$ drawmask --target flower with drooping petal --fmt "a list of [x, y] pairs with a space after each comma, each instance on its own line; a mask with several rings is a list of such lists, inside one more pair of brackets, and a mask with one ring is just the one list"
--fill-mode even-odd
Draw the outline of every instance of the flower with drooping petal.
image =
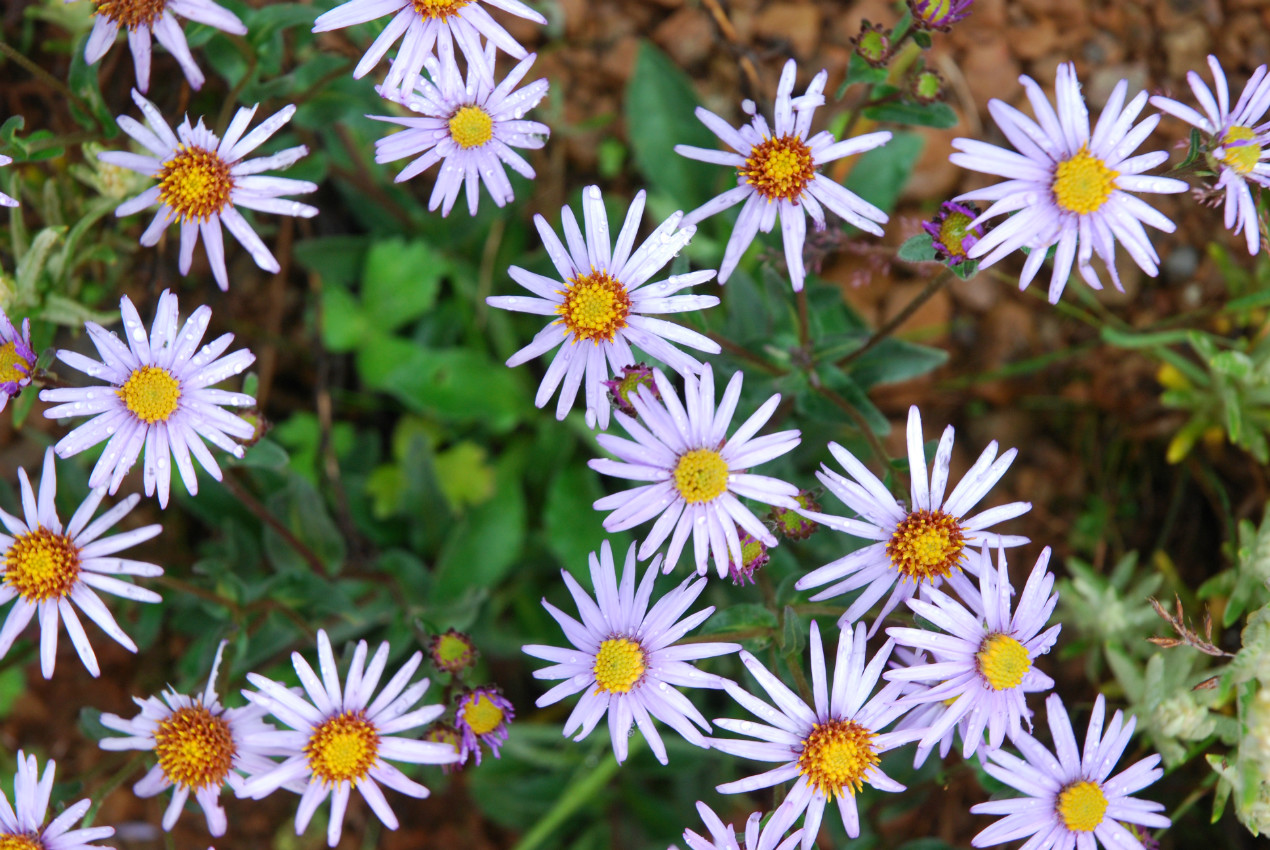
[[836, 803], [849, 838], [860, 835], [856, 794], [867, 784], [882, 791], [900, 792], [906, 789], [879, 769], [880, 754], [917, 738], [919, 731], [881, 731], [908, 709], [896, 704], [904, 684], [891, 682], [870, 698], [895, 644], [890, 639], [866, 665], [866, 638], [863, 624], [840, 631], [832, 687], [829, 681], [819, 627], [811, 622], [810, 654], [814, 706], [809, 706], [747, 651], [739, 653], [743, 663], [774, 702], [774, 707], [730, 681], [725, 685], [729, 694], [760, 721], [716, 719], [718, 727], [757, 739], [753, 741], [710, 738], [711, 747], [734, 756], [777, 764], [772, 770], [718, 786], [719, 793], [745, 793], [792, 781], [793, 786], [772, 819], [790, 825], [805, 811], [801, 849], [809, 850], [818, 835], [825, 808], [832, 801]]
[[1131, 823], [1151, 828], [1169, 827], [1170, 819], [1163, 815], [1164, 805], [1130, 796], [1163, 776], [1158, 753], [1139, 761], [1114, 776], [1110, 775], [1132, 737], [1137, 718], [1124, 722], [1122, 712], [1118, 710], [1104, 728], [1105, 698], [1099, 693], [1093, 709], [1083, 750], [1078, 748], [1068, 714], [1058, 694], [1052, 694], [1045, 700], [1049, 725], [1054, 741], [1054, 753], [1025, 732], [1011, 738], [1023, 755], [1022, 759], [1004, 749], [989, 752], [988, 774], [1027, 795], [973, 805], [971, 813], [1007, 816], [981, 831], [972, 841], [973, 847], [985, 847], [1031, 837], [1025, 846], [1030, 850], [1093, 850], [1100, 844], [1108, 850], [1142, 850], [1142, 843], [1124, 826]]
[[[4, 193], [0, 192], [0, 206], [15, 207], [20, 203], [14, 198]], [[7, 166], [13, 162], [12, 158], [4, 155], [0, 155], [0, 167]]]
[[456, 716], [456, 727], [461, 736], [461, 755], [464, 762], [469, 755], [474, 755], [476, 765], [481, 763], [480, 742], [487, 744], [496, 758], [500, 758], [500, 749], [508, 737], [508, 723], [516, 717], [514, 708], [497, 687], [481, 686], [466, 693], [460, 698]]
[[937, 260], [955, 268], [968, 261], [968, 252], [986, 232], [987, 228], [984, 224], [971, 225], [979, 216], [981, 211], [974, 204], [964, 204], [954, 201], [944, 201], [931, 221], [922, 221], [922, 229], [932, 237]]
[[25, 521], [0, 510], [0, 520], [6, 533], [0, 533], [0, 550], [4, 550], [0, 605], [14, 602], [0, 631], [0, 658], [6, 656], [15, 639], [38, 613], [41, 667], [44, 678], [51, 678], [55, 667], [59, 619], [63, 622], [77, 652], [92, 677], [101, 674], [97, 661], [75, 607], [79, 609], [120, 645], [135, 654], [137, 645], [124, 633], [96, 591], [143, 602], [161, 602], [160, 595], [124, 580], [123, 576], [157, 577], [164, 573], [158, 565], [117, 557], [117, 553], [159, 535], [162, 526], [153, 524], [108, 537], [102, 536], [133, 509], [141, 497], [133, 493], [90, 523], [106, 494], [103, 488], [92, 490], [64, 528], [55, 510], [56, 478], [54, 449], [47, 449], [38, 494], [33, 489], [24, 468], [18, 472]]
[[824, 164], [881, 146], [891, 139], [890, 131], [876, 132], [837, 142], [828, 130], [808, 137], [815, 109], [824, 103], [823, 91], [828, 75], [824, 69], [815, 76], [804, 95], [792, 98], [797, 66], [791, 58], [784, 67], [778, 87], [773, 131], [751, 101], [743, 101], [743, 108], [751, 117], [751, 123], [738, 129], [700, 106], [695, 115], [733, 151], [709, 150], [686, 145], [675, 145], [675, 152], [695, 160], [733, 167], [737, 173], [737, 185], [685, 216], [684, 224], [693, 224], [744, 201], [719, 270], [720, 284], [727, 280], [758, 231], [770, 232], [779, 216], [788, 270], [794, 291], [802, 290], [805, 276], [803, 253], [807, 215], [819, 231], [825, 229], [825, 207], [859, 229], [881, 236], [882, 230], [877, 224], [889, 221], [885, 213], [817, 170]]
[[847, 450], [835, 443], [829, 443], [830, 451], [851, 477], [845, 478], [824, 465], [817, 478], [860, 518], [853, 520], [800, 509], [803, 514], [837, 531], [873, 542], [800, 578], [795, 586], [801, 590], [834, 583], [810, 598], [819, 601], [865, 587], [839, 621], [845, 626], [865, 614], [887, 591], [891, 592], [869, 633], [874, 634], [889, 613], [923, 586], [937, 587], [957, 569], [977, 570], [977, 563], [964, 561], [965, 547], [974, 543], [1010, 547], [1026, 544], [1029, 538], [986, 531], [991, 527], [1030, 510], [1030, 502], [1013, 502], [967, 516], [1004, 474], [1018, 452], [1012, 448], [997, 458], [997, 442], [991, 442], [956, 487], [945, 497], [954, 437], [951, 424], [942, 434], [928, 481], [920, 412], [912, 405], [907, 422], [907, 442], [911, 480], [911, 502], [907, 510], [890, 493], [884, 484]]
[[240, 794], [257, 800], [295, 781], [305, 783], [296, 817], [296, 835], [303, 834], [318, 806], [329, 797], [332, 801], [327, 834], [329, 847], [338, 844], [351, 791], [356, 789], [386, 827], [395, 831], [399, 824], [381, 789], [380, 783], [419, 800], [431, 793], [385, 760], [442, 765], [458, 762], [460, 755], [448, 744], [402, 737], [397, 734], [424, 726], [445, 712], [443, 705], [416, 706], [429, 686], [428, 678], [406, 685], [423, 660], [423, 654], [416, 651], [372, 701], [389, 658], [389, 643], [382, 643], [367, 665], [368, 643], [359, 640], [342, 684], [331, 644], [324, 629], [318, 631], [319, 677], [299, 652], [292, 652], [292, 663], [304, 689], [303, 695], [257, 673], [248, 673], [247, 680], [259, 690], [242, 692], [249, 701], [265, 709], [289, 729], [247, 735], [247, 744], [273, 747], [285, 759], [274, 768], [249, 778]]
[[199, 348], [211, 317], [210, 307], [200, 306], [181, 327], [178, 321], [177, 296], [166, 289], [161, 295], [149, 335], [129, 297], [123, 295], [120, 306], [127, 342], [92, 321], [84, 325], [101, 358], [101, 363], [74, 351], [58, 350], [58, 358], [72, 368], [108, 384], [42, 390], [40, 400], [60, 403], [44, 412], [47, 418], [94, 417], [61, 439], [54, 447], [60, 457], [70, 457], [103, 441], [109, 441], [91, 474], [88, 486], [116, 491], [144, 448], [144, 487], [147, 497], [157, 493], [160, 506], [167, 507], [170, 488], [170, 455], [190, 495], [198, 492], [197, 478], [191, 456], [218, 482], [223, 476], [204, 440], [239, 458], [245, 450], [233, 440], [252, 437], [254, 426], [222, 408], [226, 406], [251, 407], [256, 401], [250, 396], [212, 387], [246, 369], [256, 357], [245, 348], [224, 356], [234, 337], [230, 332]]
[[611, 418], [603, 381], [635, 363], [632, 345], [686, 376], [700, 371], [703, 365], [671, 343], [679, 343], [710, 354], [720, 353], [720, 345], [698, 332], [654, 316], [715, 307], [720, 299], [709, 295], [678, 295], [674, 293], [712, 280], [715, 270], [688, 272], [651, 285], [647, 282], [679, 253], [695, 233], [695, 227], [680, 227], [682, 212], [673, 213], [637, 248], [635, 242], [645, 205], [645, 191], [639, 191], [631, 203], [615, 245], [611, 245], [608, 219], [598, 185], [583, 189], [584, 236], [570, 207], [562, 209], [563, 244], [541, 215], [535, 215], [535, 224], [561, 280], [551, 279], [516, 266], [509, 267], [509, 276], [534, 296], [492, 296], [485, 300], [492, 307], [556, 318], [527, 345], [507, 360], [507, 366], [517, 366], [560, 346], [538, 389], [534, 404], [542, 408], [559, 388], [556, 418], [563, 421], [583, 387], [588, 426], [606, 429]]
[[703, 802], [698, 801], [696, 807], [710, 834], [709, 839], [685, 828], [683, 839], [690, 850], [792, 850], [802, 837], [804, 831], [800, 829], [785, 837], [789, 824], [774, 818], [764, 826], [762, 813], [754, 812], [747, 821], [744, 833], [744, 845], [739, 844], [732, 824], [726, 824]]
[[737, 496], [787, 508], [797, 507], [798, 487], [778, 479], [747, 471], [783, 455], [798, 445], [802, 437], [796, 428], [756, 437], [775, 411], [781, 396], [775, 393], [729, 437], [728, 432], [739, 399], [744, 373], [733, 375], [716, 410], [713, 371], [708, 364], [699, 377], [686, 376], [683, 402], [661, 370], [653, 372], [661, 400], [641, 385], [630, 398], [639, 414], [638, 420], [617, 412], [617, 418], [632, 440], [602, 433], [596, 440], [618, 459], [592, 459], [588, 465], [602, 474], [647, 483], [594, 501], [596, 510], [612, 511], [602, 524], [610, 532], [624, 531], [658, 517], [639, 549], [640, 560], [650, 557], [670, 538], [664, 570], [673, 570], [690, 534], [694, 544], [694, 564], [698, 573], [705, 576], [711, 556], [719, 577], [727, 576], [730, 562], [744, 562], [738, 527], [770, 547], [777, 545], [777, 538]]
[[31, 381], [30, 374], [37, 361], [37, 355], [31, 345], [29, 319], [24, 319], [20, 330], [15, 327], [5, 312], [0, 309], [0, 412], [5, 408], [10, 398], [18, 395]]
[[921, 29], [947, 32], [951, 30], [951, 25], [965, 18], [969, 13], [974, 0], [908, 0], [908, 5], [914, 25]]
[[[439, 61], [430, 56], [425, 59], [432, 81], [419, 78], [415, 91], [399, 93], [385, 86], [378, 89], [382, 97], [401, 104], [424, 117], [368, 116], [377, 120], [400, 125], [408, 129], [376, 141], [376, 162], [385, 163], [420, 155], [394, 178], [397, 183], [408, 180], [439, 162], [443, 163], [430, 196], [429, 211], [441, 208], [444, 217], [450, 213], [461, 188], [465, 188], [469, 214], [477, 214], [480, 183], [484, 184], [495, 204], [501, 207], [514, 199], [514, 190], [505, 170], [506, 165], [528, 179], [535, 179], [535, 171], [513, 148], [540, 149], [551, 131], [545, 124], [521, 119], [524, 113], [538, 104], [547, 93], [549, 83], [544, 77], [514, 91], [531, 67], [537, 54], [527, 55], [497, 86], [477, 73], [476, 66], [469, 65], [466, 85], [447, 42], [443, 42]], [[493, 64], [493, 43], [486, 44]]]
[[[424, 65], [424, 58], [431, 54], [435, 45], [438, 51], [452, 48], [455, 41], [469, 63], [484, 79], [492, 81], [494, 70], [492, 57], [488, 57], [481, 44], [481, 38], [516, 59], [523, 59], [528, 52], [487, 11], [480, 0], [350, 0], [316, 18], [313, 32], [325, 32], [372, 21], [390, 15], [394, 15], [354, 69], [353, 78], [360, 78], [370, 71], [400, 38], [401, 45], [390, 67], [384, 86], [410, 90]], [[483, 0], [488, 4], [511, 14], [545, 25], [547, 19], [519, 0]]]
[[107, 826], [71, 829], [92, 808], [92, 800], [84, 799], [68, 806], [45, 827], [45, 821], [54, 783], [56, 762], [47, 760], [44, 775], [40, 776], [36, 757], [19, 750], [17, 754], [17, 771], [14, 778], [12, 806], [5, 792], [0, 789], [0, 846], [10, 850], [111, 850], [91, 842], [114, 835], [114, 828]]
[[170, 223], [180, 222], [179, 271], [188, 274], [200, 232], [213, 274], [221, 291], [229, 288], [221, 227], [222, 223], [250, 254], [259, 267], [275, 274], [281, 268], [273, 255], [237, 207], [281, 215], [314, 217], [318, 209], [281, 196], [316, 192], [316, 183], [260, 174], [267, 170], [287, 168], [309, 152], [304, 144], [267, 156], [243, 160], [244, 156], [261, 145], [289, 121], [297, 107], [288, 105], [244, 135], [259, 105], [239, 109], [222, 139], [203, 125], [201, 117], [196, 127], [186, 118], [174, 133], [152, 102], [134, 90], [132, 98], [145, 116], [148, 128], [128, 116], [118, 116], [119, 126], [151, 155], [114, 151], [99, 153], [101, 161], [156, 178], [158, 184], [117, 207], [116, 216], [132, 215], [157, 204], [160, 208], [140, 239], [141, 246], [154, 246]]
[[1265, 65], [1259, 66], [1245, 86], [1234, 108], [1230, 108], [1229, 91], [1225, 74], [1216, 57], [1209, 55], [1208, 61], [1216, 90], [1216, 98], [1197, 73], [1188, 70], [1187, 79], [1204, 115], [1176, 100], [1160, 96], [1149, 98], [1153, 106], [1180, 119], [1202, 131], [1207, 136], [1206, 149], [1220, 176], [1213, 189], [1225, 192], [1224, 224], [1227, 229], [1244, 232], [1250, 254], [1257, 254], [1260, 243], [1260, 222], [1257, 204], [1249, 185], [1249, 181], [1270, 188], [1270, 124], [1261, 122], [1270, 106], [1270, 76]]
[[1115, 245], [1119, 240], [1142, 271], [1156, 277], [1159, 259], [1142, 224], [1170, 233], [1176, 228], [1172, 221], [1132, 193], [1179, 193], [1187, 190], [1185, 181], [1143, 174], [1168, 160], [1167, 150], [1132, 155], [1160, 121], [1158, 114], [1133, 125], [1148, 99], [1143, 91], [1125, 106], [1128, 81], [1117, 82], [1091, 134], [1088, 114], [1072, 63], [1058, 66], [1056, 88], [1057, 113], [1036, 82], [1025, 75], [1020, 77], [1036, 116], [1034, 121], [1002, 100], [991, 99], [988, 110], [1017, 152], [972, 139], [955, 138], [950, 161], [966, 169], [1006, 178], [1003, 182], [962, 194], [954, 200], [981, 200], [993, 202], [970, 226], [1007, 213], [1015, 213], [982, 238], [967, 252], [985, 268], [1022, 247], [1030, 250], [1020, 278], [1020, 289], [1026, 289], [1038, 272], [1050, 247], [1057, 245], [1048, 295], [1051, 303], [1058, 302], [1074, 263], [1087, 285], [1100, 290], [1103, 284], [1090, 263], [1095, 252], [1104, 263], [1117, 289], [1123, 289], [1115, 265]]
[[170, 52], [177, 61], [192, 89], [200, 90], [205, 78], [194, 59], [177, 15], [233, 35], [245, 35], [248, 29], [237, 16], [212, 0], [94, 0], [94, 25], [86, 43], [84, 57], [86, 63], [92, 65], [99, 61], [112, 47], [121, 28], [125, 30], [133, 58], [138, 91], [148, 92], [152, 49], [152, 37]]
[[740, 644], [719, 642], [675, 644], [687, 633], [703, 623], [716, 609], [712, 605], [681, 619], [705, 587], [706, 579], [688, 578], [649, 607], [659, 566], [656, 558], [647, 568], [637, 590], [635, 544], [628, 550], [619, 586], [609, 541], [603, 542], [598, 556], [591, 552], [589, 564], [596, 595], [594, 600], [566, 570], [561, 572], [582, 620], [578, 621], [543, 599], [542, 604], [563, 629], [572, 647], [525, 645], [523, 652], [552, 664], [533, 673], [536, 679], [564, 679], [535, 702], [538, 707], [549, 706], [568, 696], [583, 693], [564, 727], [564, 734], [580, 741], [588, 736], [606, 713], [615, 759], [620, 763], [626, 759], [631, 725], [636, 725], [662, 765], [668, 763], [665, 746], [651, 719], [661, 720], [691, 743], [706, 748], [706, 740], [693, 724], [709, 732], [709, 723], [677, 687], [723, 688], [727, 680], [700, 670], [690, 662], [736, 652]]
[[[930, 686], [903, 700], [904, 705], [933, 704], [943, 708], [919, 743], [919, 759], [964, 719], [962, 757], [969, 758], [981, 745], [993, 750], [1003, 745], [1007, 733], [1016, 737], [1025, 721], [1031, 729], [1031, 712], [1026, 706], [1026, 694], [1053, 689], [1054, 681], [1034, 666], [1034, 660], [1051, 649], [1062, 626], [1044, 628], [1059, 598], [1053, 591], [1054, 577], [1047, 569], [1051, 549], [1045, 548], [1033, 569], [1012, 615], [1010, 601], [1013, 592], [1003, 551], [998, 552], [997, 568], [993, 569], [986, 547], [980, 554], [978, 601], [983, 612], [972, 611], [937, 588], [925, 588], [926, 600], [909, 598], [906, 604], [920, 617], [944, 632], [913, 628], [889, 628], [886, 633], [899, 644], [930, 652], [934, 661], [885, 673], [886, 680], [924, 683]], [[968, 583], [963, 574], [949, 581]]]
[[159, 762], [133, 788], [136, 795], [146, 799], [174, 786], [175, 791], [162, 819], [163, 830], [171, 832], [191, 792], [203, 810], [211, 836], [224, 836], [228, 823], [219, 799], [226, 782], [236, 792], [244, 788], [244, 777], [270, 769], [275, 765], [269, 758], [273, 750], [247, 744], [245, 737], [274, 729], [262, 720], [266, 710], [254, 705], [227, 709], [220, 702], [214, 688], [225, 642], [221, 642], [217, 649], [206, 688], [200, 696], [192, 697], [169, 688], [160, 698], [134, 699], [142, 711], [131, 720], [111, 713], [102, 713], [101, 724], [128, 737], [106, 737], [98, 743], [105, 750], [153, 750]]

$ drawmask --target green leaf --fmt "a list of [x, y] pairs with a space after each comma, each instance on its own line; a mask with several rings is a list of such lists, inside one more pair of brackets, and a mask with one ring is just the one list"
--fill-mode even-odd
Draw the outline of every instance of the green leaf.
[[1190, 131], [1188, 150], [1184, 159], [1174, 170], [1179, 170], [1187, 167], [1194, 163], [1200, 154], [1201, 146], [1201, 135], [1199, 129], [1193, 128]]
[[1214, 372], [1229, 376], [1237, 380], [1247, 380], [1254, 371], [1253, 361], [1243, 352], [1227, 350], [1218, 354], [1210, 360], [1210, 366]]
[[[344, 539], [327, 510], [321, 496], [312, 484], [298, 475], [291, 474], [287, 482], [287, 486], [271, 495], [266, 502], [268, 508], [326, 567], [329, 574], [333, 575], [338, 573], [346, 554]], [[307, 573], [311, 571], [311, 566], [289, 541], [267, 524], [264, 533], [265, 550], [271, 560], [281, 571]]]
[[366, 315], [373, 325], [388, 331], [396, 330], [432, 309], [438, 294], [441, 279], [446, 269], [444, 258], [436, 253], [424, 241], [393, 239], [374, 243], [366, 255], [362, 276], [362, 296]]
[[653, 187], [667, 194], [686, 210], [698, 206], [712, 195], [719, 170], [675, 153], [674, 145], [683, 144], [710, 149], [718, 148], [717, 138], [693, 115], [698, 103], [689, 78], [661, 51], [648, 42], [640, 42], [635, 69], [625, 92], [625, 113], [629, 139], [635, 163], [645, 178]]
[[863, 354], [852, 364], [851, 376], [858, 385], [866, 390], [878, 384], [900, 382], [931, 372], [948, 361], [948, 351], [912, 343], [889, 336]]
[[896, 132], [888, 144], [864, 153], [853, 168], [845, 183], [846, 188], [888, 213], [893, 209], [900, 193], [912, 172], [914, 164], [921, 152], [924, 143], [921, 136], [903, 131]]
[[494, 470], [487, 462], [487, 453], [484, 447], [471, 441], [462, 441], [448, 450], [438, 453], [433, 461], [439, 487], [455, 512], [486, 502], [494, 495]]
[[364, 258], [368, 249], [368, 239], [363, 236], [325, 236], [297, 241], [293, 247], [293, 255], [298, 263], [309, 272], [321, 275], [324, 281], [334, 281], [352, 288], [364, 266]]
[[856, 83], [871, 85], [884, 82], [888, 76], [885, 68], [877, 68], [872, 66], [856, 53], [852, 52], [849, 59], [846, 77], [836, 95], [837, 99], [841, 99], [850, 85]]
[[265, 438], [248, 448], [242, 459], [235, 459], [231, 461], [233, 465], [242, 467], [281, 470], [286, 468], [289, 462], [289, 456], [285, 449], [277, 443]]
[[767, 629], [774, 631], [778, 625], [775, 613], [761, 604], [738, 604], [728, 606], [712, 615], [702, 627], [699, 634], [704, 635], [719, 634], [728, 632]]
[[923, 232], [907, 239], [900, 247], [897, 255], [900, 260], [912, 263], [927, 262], [937, 262], [931, 234]]
[[526, 531], [526, 504], [512, 456], [504, 455], [498, 467], [498, 487], [494, 498], [482, 505], [475, 507], [465, 516], [456, 520], [439, 558], [435, 576], [435, 589], [432, 604], [459, 599], [472, 587], [479, 591], [492, 589], [501, 582], [521, 554]]
[[958, 123], [959, 119], [955, 111], [945, 103], [939, 102], [922, 104], [903, 102], [891, 102], [868, 107], [863, 110], [864, 116], [878, 122], [885, 122], [909, 125], [924, 126], [942, 129], [953, 127]]
[[370, 330], [370, 325], [357, 300], [342, 286], [333, 282], [326, 282], [322, 288], [322, 336], [324, 344], [333, 352], [338, 353], [348, 352], [357, 349]]

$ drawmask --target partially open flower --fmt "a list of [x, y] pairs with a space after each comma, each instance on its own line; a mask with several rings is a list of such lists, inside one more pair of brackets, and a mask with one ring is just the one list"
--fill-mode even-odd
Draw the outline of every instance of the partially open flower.
[[923, 229], [932, 236], [937, 259], [953, 267], [969, 261], [968, 252], [988, 230], [988, 224], [972, 224], [982, 212], [976, 205], [945, 200], [932, 220], [922, 222]]
[[877, 24], [873, 24], [866, 20], [862, 24], [859, 35], [851, 39], [856, 54], [871, 66], [879, 68], [885, 67], [892, 55], [891, 31]]
[[741, 546], [741, 557], [739, 565], [735, 558], [731, 558], [728, 565], [729, 575], [734, 585], [755, 584], [754, 575], [771, 560], [767, 547], [762, 540], [755, 538], [748, 533], [742, 530], [740, 538]]
[[[819, 523], [798, 513], [792, 509], [776, 506], [769, 512], [768, 519], [774, 526], [776, 532], [787, 539], [796, 540], [806, 540], [820, 528]], [[812, 491], [802, 489], [794, 498], [800, 508], [807, 511], [819, 512], [823, 510]]]
[[653, 379], [652, 369], [643, 361], [632, 366], [623, 366], [621, 377], [601, 382], [609, 390], [609, 399], [613, 407], [631, 418], [637, 418], [638, 414], [629, 397], [640, 386], [647, 387], [654, 397], [660, 400], [660, 394]]
[[947, 31], [951, 30], [951, 25], [965, 18], [969, 13], [974, 0], [907, 0], [914, 26], [919, 29]]
[[19, 332], [7, 315], [0, 309], [0, 412], [4, 409], [10, 397], [16, 397], [25, 386], [29, 385], [31, 372], [38, 357], [31, 345], [29, 319], [24, 319]]
[[433, 663], [439, 669], [456, 675], [474, 666], [479, 654], [471, 637], [452, 628], [443, 633], [432, 637], [430, 644], [430, 652]]
[[481, 762], [480, 742], [487, 744], [497, 759], [500, 755], [500, 747], [508, 738], [508, 724], [515, 716], [514, 706], [501, 694], [498, 688], [485, 686], [469, 691], [460, 698], [456, 718], [457, 731], [461, 737], [460, 756], [465, 763], [469, 755], [473, 755], [478, 766]]

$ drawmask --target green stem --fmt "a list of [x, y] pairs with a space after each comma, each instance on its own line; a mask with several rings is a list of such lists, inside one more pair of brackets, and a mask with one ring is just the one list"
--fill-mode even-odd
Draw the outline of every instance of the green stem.
[[[534, 850], [543, 845], [547, 840], [566, 820], [600, 793], [617, 772], [619, 766], [611, 752], [606, 754], [599, 763], [583, 773], [577, 774], [551, 807], [524, 835], [512, 850]], [[633, 736], [630, 740], [630, 754], [634, 753], [643, 739], [639, 736]]]
[[945, 268], [936, 277], [929, 281], [925, 288], [897, 314], [876, 331], [863, 346], [841, 358], [836, 365], [842, 369], [873, 348], [911, 317], [921, 306], [945, 286], [953, 276], [952, 270]]
[[0, 40], [0, 53], [15, 62], [41, 81], [58, 91], [74, 103], [81, 110], [87, 114], [92, 114], [91, 108], [63, 82], [44, 69], [3, 40]]

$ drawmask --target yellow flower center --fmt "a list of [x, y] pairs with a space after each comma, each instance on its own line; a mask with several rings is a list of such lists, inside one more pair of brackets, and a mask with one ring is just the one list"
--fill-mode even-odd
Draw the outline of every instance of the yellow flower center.
[[898, 524], [886, 548], [891, 564], [901, 575], [901, 580], [908, 579], [918, 582], [946, 577], [959, 565], [966, 539], [958, 519], [939, 510], [933, 512], [921, 509], [911, 513]]
[[[134, 30], [140, 27], [150, 27], [158, 20], [167, 6], [168, 0], [96, 0], [96, 13], [114, 22], [119, 26]], [[8, 850], [1, 846], [0, 850]]]
[[35, 531], [17, 536], [5, 554], [4, 563], [4, 582], [30, 604], [67, 597], [77, 582], [80, 569], [79, 549], [64, 535], [39, 526]]
[[675, 485], [681, 496], [689, 503], [709, 502], [717, 497], [727, 489], [729, 468], [718, 452], [707, 449], [694, 449], [681, 455], [673, 473]]
[[1088, 214], [1096, 211], [1107, 201], [1115, 187], [1115, 181], [1120, 173], [1107, 167], [1103, 161], [1088, 153], [1086, 146], [1082, 146], [1077, 153], [1056, 166], [1052, 188], [1055, 201], [1064, 210], [1081, 214]]
[[598, 690], [610, 693], [628, 693], [642, 678], [646, 669], [644, 650], [638, 642], [625, 638], [614, 637], [603, 641], [597, 653], [593, 670]]
[[624, 284], [610, 276], [607, 271], [593, 271], [589, 274], [582, 275], [570, 281], [563, 292], [564, 300], [555, 310], [563, 317], [557, 321], [563, 323], [568, 331], [573, 333], [576, 341], [589, 340], [598, 345], [602, 341], [612, 342], [616, 332], [625, 327], [631, 304], [630, 296]]
[[810, 150], [798, 136], [783, 136], [768, 139], [753, 147], [743, 167], [738, 169], [738, 174], [754, 187], [756, 191], [770, 202], [781, 199], [797, 202], [808, 183], [813, 179], [816, 173]]
[[0, 850], [45, 850], [45, 846], [36, 833], [28, 833], [20, 835], [6, 834], [0, 836]]
[[228, 722], [222, 717], [211, 713], [206, 707], [199, 704], [179, 709], [158, 724], [154, 734], [156, 755], [164, 775], [175, 784], [196, 790], [202, 788], [220, 788], [231, 769], [236, 749]]
[[115, 391], [128, 410], [147, 424], [168, 420], [178, 408], [181, 395], [180, 384], [168, 370], [154, 366], [144, 366], [132, 372], [128, 380]]
[[445, 633], [440, 636], [436, 645], [436, 653], [443, 666], [450, 667], [462, 667], [473, 663], [475, 651], [472, 645], [460, 635], [453, 633]]
[[173, 210], [182, 222], [205, 221], [229, 204], [234, 182], [229, 165], [215, 152], [192, 146], [180, 145], [171, 159], [163, 164], [156, 176], [159, 182], [160, 202]]
[[376, 761], [380, 739], [374, 725], [366, 720], [363, 711], [346, 711], [327, 720], [315, 728], [305, 748], [312, 774], [324, 784], [336, 784], [346, 781], [355, 784], [365, 778]]
[[967, 227], [973, 219], [965, 214], [958, 212], [953, 212], [945, 217], [939, 228], [939, 240], [950, 257], [963, 261], [966, 257], [966, 253], [963, 247], [963, 241], [967, 234]]
[[493, 137], [493, 118], [484, 108], [474, 105], [466, 105], [457, 110], [449, 120], [449, 129], [451, 137], [461, 148], [468, 149], [482, 146]]
[[463, 708], [463, 720], [475, 735], [484, 735], [496, 730], [504, 721], [504, 711], [491, 700], [487, 694], [481, 693], [465, 700]]
[[799, 771], [815, 789], [833, 798], [846, 793], [857, 794], [862, 788], [866, 772], [880, 762], [873, 745], [874, 733], [856, 722], [848, 720], [830, 720], [814, 725], [812, 731], [803, 742], [802, 751], [798, 759]]
[[1091, 832], [1103, 821], [1108, 805], [1108, 801], [1100, 786], [1092, 782], [1083, 780], [1068, 785], [1058, 794], [1057, 810], [1062, 820], [1069, 830], [1077, 832]]
[[1240, 174], [1246, 174], [1251, 173], [1260, 160], [1262, 149], [1254, 140], [1256, 135], [1250, 128], [1242, 126], [1233, 126], [1220, 138], [1223, 146], [1222, 160]]
[[443, 20], [457, 14], [462, 8], [469, 4], [472, 0], [412, 0], [413, 8], [420, 17], [425, 20], [439, 19]]
[[1028, 650], [1019, 642], [1006, 634], [996, 633], [987, 637], [983, 642], [976, 656], [979, 670], [984, 679], [997, 691], [1005, 690], [1017, 687], [1032, 665]]
[[0, 345], [0, 383], [18, 383], [27, 379], [33, 364], [24, 357], [18, 353], [16, 340]]

